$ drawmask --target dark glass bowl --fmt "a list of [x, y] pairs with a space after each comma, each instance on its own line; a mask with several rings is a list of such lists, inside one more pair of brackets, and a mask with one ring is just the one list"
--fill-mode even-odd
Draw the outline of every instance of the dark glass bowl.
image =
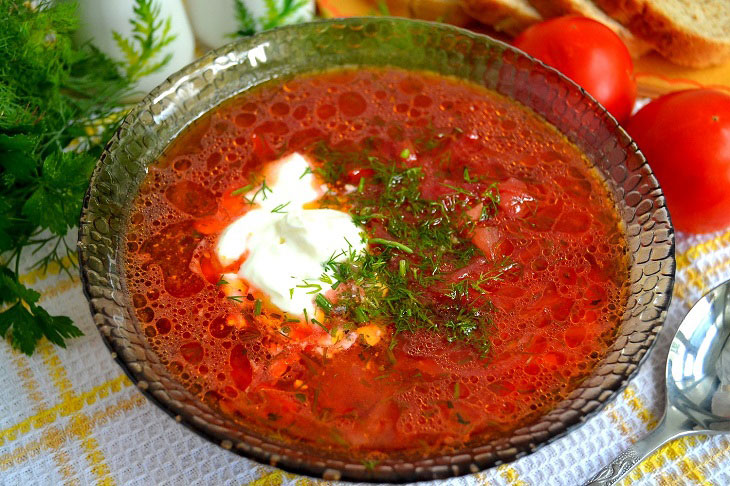
[[[400, 482], [450, 477], [475, 472], [521, 457], [565, 434], [616, 396], [641, 364], [661, 328], [670, 302], [674, 276], [674, 234], [661, 189], [645, 160], [628, 135], [606, 111], [583, 90], [557, 72], [501, 42], [446, 25], [390, 18], [352, 18], [291, 26], [267, 32], [215, 50], [170, 77], [133, 108], [107, 146], [93, 174], [81, 216], [78, 247], [84, 289], [96, 324], [115, 358], [145, 395], [176, 419], [208, 439], [243, 456], [290, 471], [331, 479]], [[125, 230], [132, 202], [149, 167], [187, 126], [220, 103], [252, 87], [278, 77], [353, 65], [358, 66], [387, 66], [432, 71], [477, 83], [524, 104], [553, 124], [584, 152], [607, 183], [625, 225], [630, 255], [630, 296], [615, 342], [593, 373], [570, 396], [534, 423], [516, 431], [512, 435], [451, 453], [412, 461], [391, 457], [368, 469], [363, 464], [309, 450], [255, 434], [199, 400], [174, 378], [149, 345], [131, 307], [124, 275]]]

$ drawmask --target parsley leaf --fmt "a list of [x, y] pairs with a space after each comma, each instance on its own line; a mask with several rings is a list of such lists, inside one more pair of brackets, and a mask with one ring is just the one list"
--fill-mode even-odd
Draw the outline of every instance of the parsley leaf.
[[0, 268], [0, 304], [10, 304], [8, 308], [0, 313], [0, 336], [9, 335], [11, 345], [15, 348], [28, 355], [32, 354], [41, 338], [45, 337], [54, 344], [65, 347], [64, 339], [83, 335], [82, 331], [75, 326], [70, 318], [63, 316], [52, 316], [45, 310], [37, 304], [40, 294], [34, 290], [28, 288], [17, 281], [9, 270]]
[[70, 152], [57, 152], [45, 159], [42, 168], [42, 176], [37, 182], [37, 187], [23, 206], [22, 214], [38, 226], [48, 228], [57, 235], [66, 235], [67, 229], [76, 226], [81, 209], [83, 198], [95, 160], [87, 154]]

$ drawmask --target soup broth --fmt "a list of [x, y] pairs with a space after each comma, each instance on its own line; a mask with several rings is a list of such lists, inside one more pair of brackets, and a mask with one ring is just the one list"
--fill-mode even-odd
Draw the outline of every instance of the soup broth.
[[[333, 71], [270, 82], [217, 107], [179, 137], [149, 172], [135, 201], [126, 232], [126, 282], [136, 315], [149, 341], [171, 372], [193, 393], [228, 416], [265, 437], [371, 461], [386, 453], [416, 458], [506, 436], [551, 410], [587, 377], [612, 343], [626, 302], [627, 259], [625, 238], [609, 191], [581, 153], [554, 128], [523, 106], [475, 85], [428, 73], [369, 68]], [[319, 274], [300, 278], [287, 258], [296, 239], [304, 256], [336, 247], [329, 256], [317, 262]], [[274, 282], [274, 275], [290, 279], [273, 290], [255, 282]], [[255, 246], [268, 230], [275, 236]], [[225, 253], [229, 240], [237, 252]], [[306, 303], [294, 308], [287, 300]]]

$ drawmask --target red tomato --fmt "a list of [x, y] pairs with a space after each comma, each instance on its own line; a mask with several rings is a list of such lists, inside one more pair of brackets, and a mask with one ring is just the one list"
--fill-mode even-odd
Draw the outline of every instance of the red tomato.
[[637, 89], [633, 69], [633, 63], [628, 50], [619, 37], [612, 31], [601, 23], [584, 17], [568, 16], [548, 20], [534, 25], [526, 30], [513, 41], [515, 46], [560, 71], [581, 86], [604, 106], [620, 123], [629, 119], [636, 97]]
[[252, 367], [244, 349], [242, 345], [238, 343], [231, 351], [230, 358], [231, 372], [231, 376], [235, 385], [239, 390], [244, 391], [246, 390], [252, 381], [253, 373]]
[[716, 231], [730, 226], [730, 93], [707, 89], [698, 89], [672, 93], [654, 100], [638, 112], [627, 124], [627, 129], [646, 157], [662, 187], [674, 225], [678, 230], [696, 233]]
[[492, 259], [497, 259], [498, 255], [498, 247], [502, 239], [502, 235], [498, 228], [489, 226], [487, 227], [480, 227], [475, 229], [472, 239], [473, 243], [487, 256]]

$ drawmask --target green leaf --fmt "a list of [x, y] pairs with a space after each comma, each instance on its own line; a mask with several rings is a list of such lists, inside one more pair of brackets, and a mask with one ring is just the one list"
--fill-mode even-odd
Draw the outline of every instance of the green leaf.
[[41, 307], [35, 306], [33, 309], [35, 314], [36, 322], [40, 328], [43, 335], [52, 343], [61, 347], [66, 348], [65, 339], [82, 336], [83, 332], [74, 325], [72, 320], [66, 316], [50, 316], [47, 311]]
[[27, 182], [32, 180], [37, 168], [37, 164], [36, 159], [33, 155], [38, 142], [38, 137], [22, 134], [10, 135], [0, 134], [0, 167], [5, 170], [4, 178], [7, 186], [11, 185], [15, 182]]
[[14, 240], [12, 233], [13, 227], [12, 221], [10, 220], [9, 215], [12, 207], [9, 201], [6, 200], [4, 196], [0, 195], [0, 253], [12, 249]]
[[12, 346], [26, 354], [32, 354], [39, 340], [44, 337], [55, 344], [65, 348], [65, 339], [84, 335], [73, 323], [71, 319], [65, 316], [51, 316], [45, 309], [36, 305], [41, 295], [34, 290], [26, 287], [17, 280], [17, 276], [8, 269], [4, 268], [0, 270], [0, 304], [11, 303], [10, 307], [0, 314], [0, 336], [4, 337], [10, 333], [10, 341]]
[[43, 331], [29, 311], [19, 302], [0, 314], [0, 334], [4, 337], [10, 329], [11, 334], [10, 339], [12, 347], [19, 350], [28, 355], [32, 354], [38, 342], [43, 337]]
[[0, 270], [0, 304], [17, 302], [15, 301], [20, 300], [24, 301], [28, 304], [33, 304], [37, 303], [40, 297], [40, 294], [34, 290], [26, 287], [18, 281], [14, 273], [5, 267]]
[[67, 231], [67, 226], [65, 222], [65, 211], [61, 202], [49, 191], [42, 187], [39, 187], [26, 202], [23, 207], [22, 213], [37, 225], [37, 226], [50, 229], [54, 234], [64, 235]]
[[88, 185], [88, 180], [95, 160], [87, 155], [70, 152], [57, 152], [47, 158], [44, 163], [39, 187], [33, 192], [23, 206], [22, 214], [39, 227], [49, 229], [56, 235], [65, 235], [68, 229], [74, 226], [78, 223], [84, 193]]

